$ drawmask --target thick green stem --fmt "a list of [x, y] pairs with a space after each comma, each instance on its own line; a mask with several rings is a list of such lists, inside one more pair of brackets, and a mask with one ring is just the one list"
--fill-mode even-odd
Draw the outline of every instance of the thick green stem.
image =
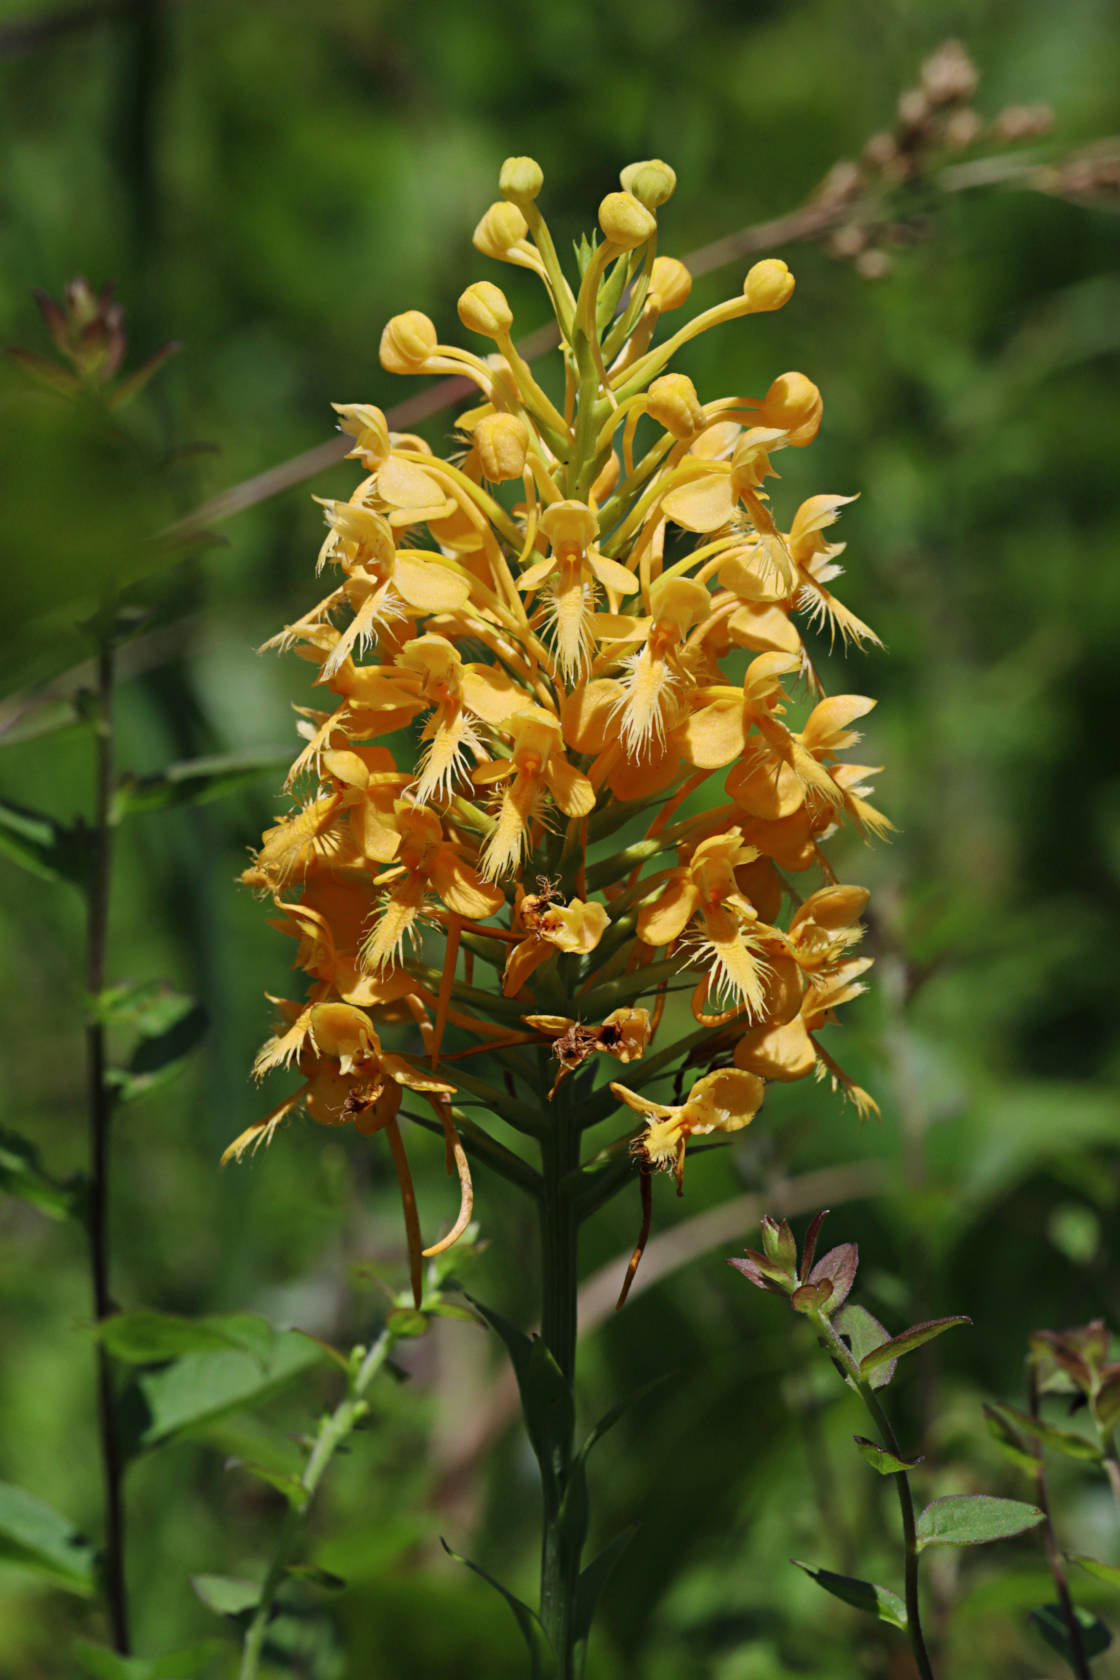
[[[567, 1176], [578, 1165], [580, 1136], [575, 1112], [565, 1086], [560, 1088], [550, 1114], [551, 1128], [541, 1138], [542, 1187], [539, 1200], [542, 1282], [542, 1337], [569, 1386], [574, 1383], [576, 1355], [578, 1275], [578, 1213]], [[570, 1440], [564, 1450], [564, 1462], [551, 1467], [551, 1475], [542, 1467], [543, 1518], [540, 1589], [540, 1620], [555, 1657], [558, 1680], [573, 1680], [576, 1675], [572, 1613], [575, 1588], [579, 1570], [579, 1551], [561, 1518], [572, 1448]]]
[[[893, 1476], [898, 1496], [905, 1551], [905, 1601], [907, 1616], [907, 1631], [920, 1680], [936, 1680], [921, 1624], [919, 1585], [919, 1557], [914, 1506], [907, 1473], [899, 1472]], [[860, 1396], [880, 1435], [882, 1445], [895, 1459], [903, 1456], [889, 1419], [869, 1382], [861, 1376], [857, 1361], [824, 1312], [813, 1314], [813, 1321], [829, 1351]]]
[[[94, 1317], [99, 1323], [113, 1312], [109, 1278], [108, 1213], [112, 1093], [106, 1079], [105, 1029], [97, 1008], [105, 985], [112, 861], [114, 756], [113, 749], [113, 704], [114, 662], [110, 628], [105, 628], [98, 654], [95, 725], [96, 757], [93, 841], [87, 892], [87, 942], [86, 987], [91, 1012], [86, 1029], [87, 1104], [89, 1124], [90, 1170], [86, 1224]], [[100, 1341], [96, 1353], [97, 1414], [105, 1513], [104, 1588], [114, 1647], [122, 1656], [130, 1653], [129, 1615], [125, 1571], [125, 1526], [122, 1485], [124, 1467], [117, 1430], [111, 1360]]]
[[366, 1412], [364, 1396], [374, 1378], [388, 1360], [397, 1338], [387, 1326], [365, 1354], [351, 1381], [348, 1393], [332, 1412], [323, 1418], [300, 1480], [303, 1498], [290, 1505], [277, 1537], [272, 1556], [255, 1610], [245, 1634], [238, 1680], [256, 1680], [267, 1627], [272, 1617], [277, 1593], [282, 1582], [301, 1523], [309, 1508], [319, 1484], [335, 1452]]

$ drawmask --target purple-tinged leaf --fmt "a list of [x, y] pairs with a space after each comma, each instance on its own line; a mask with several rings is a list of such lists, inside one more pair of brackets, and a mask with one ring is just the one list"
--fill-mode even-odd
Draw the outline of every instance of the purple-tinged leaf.
[[817, 1243], [823, 1223], [829, 1212], [829, 1209], [823, 1209], [815, 1215], [806, 1232], [802, 1250], [802, 1269], [804, 1273], [810, 1274], [813, 1268]]
[[7, 356], [23, 369], [25, 373], [37, 383], [62, 395], [74, 396], [82, 390], [81, 381], [75, 374], [35, 352], [18, 347], [6, 347]]
[[965, 1315], [956, 1315], [939, 1320], [928, 1321], [910, 1328], [870, 1351], [860, 1362], [861, 1375], [866, 1377], [886, 1362], [899, 1358], [936, 1337], [949, 1329], [961, 1324], [971, 1324], [972, 1320]]
[[831, 1284], [832, 1290], [827, 1302], [827, 1309], [831, 1315], [840, 1309], [850, 1292], [858, 1267], [858, 1246], [853, 1243], [844, 1243], [830, 1250], [810, 1270], [807, 1280], [811, 1285], [827, 1279]]
[[832, 1286], [830, 1280], [824, 1279], [817, 1283], [805, 1283], [793, 1290], [790, 1300], [794, 1310], [807, 1315], [823, 1310], [829, 1302], [832, 1294]]
[[986, 1495], [949, 1496], [932, 1501], [918, 1517], [916, 1528], [918, 1550], [933, 1544], [946, 1544], [960, 1546], [987, 1543], [1020, 1535], [1044, 1521], [1044, 1512], [1038, 1507], [1024, 1502]]
[[1097, 1420], [1103, 1429], [1110, 1430], [1120, 1419], [1120, 1365], [1113, 1364], [1106, 1367], [1101, 1373], [1099, 1386], [1092, 1400], [1092, 1407]]

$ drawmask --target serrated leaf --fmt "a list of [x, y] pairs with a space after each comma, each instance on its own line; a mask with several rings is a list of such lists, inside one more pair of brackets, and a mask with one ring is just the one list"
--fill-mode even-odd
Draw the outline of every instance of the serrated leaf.
[[498, 1592], [511, 1608], [529, 1651], [531, 1680], [558, 1680], [557, 1665], [547, 1638], [538, 1618], [532, 1609], [506, 1588], [481, 1566], [455, 1552], [441, 1536], [441, 1544], [447, 1555], [479, 1576]]
[[41, 1166], [38, 1151], [30, 1141], [13, 1132], [0, 1129], [0, 1191], [19, 1197], [52, 1218], [65, 1219], [81, 1212], [84, 1201], [84, 1180], [77, 1176], [63, 1183], [55, 1179]]
[[639, 1524], [630, 1525], [614, 1537], [579, 1574], [576, 1584], [573, 1605], [573, 1628], [577, 1652], [588, 1639], [595, 1610], [617, 1562], [638, 1531]]
[[214, 1315], [197, 1320], [149, 1309], [113, 1315], [94, 1327], [93, 1333], [113, 1356], [126, 1364], [157, 1364], [189, 1354], [240, 1349], [250, 1354], [264, 1368], [275, 1339], [275, 1332], [264, 1319], [248, 1314]]
[[81, 887], [86, 878], [88, 855], [87, 831], [76, 827], [70, 827], [43, 813], [0, 799], [0, 853], [38, 878], [52, 882], [65, 881]]
[[1086, 1555], [1080, 1554], [1072, 1554], [1069, 1559], [1088, 1573], [1114, 1587], [1120, 1588], [1120, 1567], [1106, 1563]]
[[83, 1596], [90, 1596], [95, 1589], [95, 1552], [93, 1546], [65, 1517], [31, 1494], [11, 1484], [0, 1483], [0, 1563], [18, 1566], [48, 1580], [53, 1584]]
[[1044, 1513], [1036, 1506], [1024, 1502], [986, 1495], [946, 1496], [933, 1501], [918, 1516], [916, 1529], [918, 1550], [933, 1544], [968, 1545], [981, 1544], [1017, 1536], [1044, 1521]]
[[[1062, 1656], [1074, 1671], [1078, 1671], [1065, 1618], [1060, 1605], [1047, 1604], [1029, 1612], [1029, 1620], [1048, 1645]], [[1090, 1661], [1105, 1652], [1113, 1642], [1111, 1632], [1101, 1620], [1088, 1610], [1075, 1605], [1072, 1610], [1079, 1628], [1081, 1645], [1085, 1656]]]
[[83, 1639], [76, 1639], [71, 1647], [73, 1656], [84, 1673], [96, 1680], [201, 1680], [205, 1670], [229, 1649], [221, 1640], [206, 1640], [157, 1658], [125, 1657], [107, 1648]]
[[845, 1576], [792, 1559], [793, 1563], [830, 1594], [892, 1626], [904, 1631], [907, 1625], [906, 1609], [902, 1599], [891, 1590], [873, 1583]]
[[311, 1338], [292, 1331], [276, 1333], [274, 1345], [264, 1366], [251, 1354], [235, 1351], [189, 1354], [165, 1366], [138, 1375], [121, 1398], [124, 1446], [131, 1456], [182, 1433], [195, 1430], [228, 1413], [264, 1402], [324, 1357], [323, 1349]]
[[[833, 1321], [835, 1329], [845, 1337], [858, 1364], [873, 1350], [889, 1341], [889, 1336], [884, 1326], [860, 1305], [847, 1303]], [[890, 1382], [895, 1370], [895, 1362], [891, 1361], [877, 1368], [868, 1379], [872, 1389], [882, 1388]]]
[[214, 755], [172, 764], [157, 775], [123, 778], [116, 792], [115, 808], [117, 815], [128, 815], [190, 804], [206, 803], [254, 784], [264, 771], [274, 771], [291, 763], [290, 747], [270, 747], [229, 754]]
[[245, 1579], [213, 1574], [197, 1574], [189, 1577], [191, 1586], [196, 1595], [205, 1606], [220, 1615], [236, 1618], [254, 1610], [260, 1601], [261, 1588], [259, 1584]]
[[923, 1461], [921, 1456], [910, 1459], [904, 1459], [895, 1455], [866, 1438], [859, 1436], [853, 1436], [854, 1443], [864, 1460], [880, 1474], [891, 1475], [910, 1471]]
[[985, 1411], [998, 1417], [1021, 1433], [1070, 1458], [1088, 1462], [1099, 1462], [1103, 1456], [1101, 1448], [1093, 1441], [1076, 1431], [1059, 1427], [1019, 1409], [1000, 1403], [994, 1403], [985, 1407]]
[[861, 1376], [867, 1377], [886, 1362], [896, 1360], [959, 1324], [971, 1324], [972, 1320], [965, 1315], [956, 1315], [913, 1326], [867, 1353], [860, 1361]]

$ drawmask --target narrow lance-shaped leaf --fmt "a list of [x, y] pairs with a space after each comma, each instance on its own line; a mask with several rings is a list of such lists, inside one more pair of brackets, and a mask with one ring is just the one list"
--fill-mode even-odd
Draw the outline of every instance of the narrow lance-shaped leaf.
[[922, 1462], [921, 1456], [910, 1459], [905, 1459], [897, 1456], [864, 1437], [856, 1436], [853, 1439], [857, 1449], [866, 1462], [880, 1474], [888, 1475], [908, 1472]]
[[88, 1597], [94, 1590], [94, 1548], [65, 1517], [26, 1491], [10, 1484], [0, 1483], [0, 1562], [19, 1566], [50, 1581], [54, 1585]]
[[904, 1630], [907, 1625], [906, 1609], [902, 1599], [891, 1590], [873, 1583], [845, 1576], [793, 1559], [793, 1563], [830, 1594], [892, 1626]]
[[956, 1315], [950, 1317], [913, 1326], [867, 1353], [860, 1361], [861, 1376], [868, 1377], [881, 1366], [914, 1350], [955, 1326], [973, 1322], [965, 1315]]
[[441, 1544], [448, 1556], [481, 1577], [503, 1597], [512, 1610], [529, 1652], [530, 1660], [530, 1680], [558, 1680], [556, 1662], [547, 1638], [536, 1614], [521, 1600], [506, 1588], [481, 1566], [455, 1552], [441, 1539]]
[[1019, 1501], [987, 1495], [946, 1496], [933, 1501], [920, 1514], [916, 1527], [918, 1550], [933, 1544], [974, 1545], [1017, 1536], [1044, 1522], [1044, 1514], [1039, 1507]]
[[1120, 1566], [1109, 1564], [1083, 1554], [1072, 1554], [1070, 1560], [1091, 1575], [1113, 1587], [1120, 1588]]
[[1002, 1419], [1007, 1426], [1072, 1459], [1098, 1463], [1104, 1455], [1098, 1444], [1076, 1431], [1062, 1428], [1019, 1409], [1000, 1403], [993, 1403], [984, 1407], [987, 1416]]

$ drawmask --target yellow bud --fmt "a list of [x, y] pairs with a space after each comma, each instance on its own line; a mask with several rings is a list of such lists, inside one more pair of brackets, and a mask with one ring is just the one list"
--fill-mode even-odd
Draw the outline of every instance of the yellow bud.
[[650, 386], [648, 396], [648, 413], [677, 440], [691, 439], [703, 426], [705, 418], [694, 384], [686, 375], [672, 372], [654, 380]]
[[482, 336], [495, 339], [507, 333], [513, 322], [513, 314], [507, 299], [500, 288], [487, 281], [480, 281], [467, 288], [460, 297], [457, 304], [459, 317], [464, 326]]
[[598, 520], [590, 507], [578, 500], [564, 500], [550, 505], [540, 516], [540, 529], [558, 555], [573, 550], [584, 552], [598, 534]]
[[656, 219], [635, 196], [627, 192], [617, 192], [605, 196], [599, 207], [598, 218], [601, 229], [610, 243], [623, 250], [631, 250], [645, 243], [656, 232]]
[[597, 476], [591, 488], [590, 499], [594, 504], [601, 504], [611, 495], [621, 476], [621, 463], [617, 454], [612, 450], [605, 464]]
[[349, 453], [358, 458], [370, 472], [377, 469], [390, 452], [390, 438], [386, 417], [379, 408], [368, 404], [345, 404], [333, 403], [333, 407], [339, 416], [339, 429], [356, 440], [357, 447]]
[[672, 196], [676, 185], [675, 171], [660, 159], [653, 159], [630, 164], [622, 170], [620, 178], [623, 189], [634, 196], [649, 210], [656, 210]]
[[758, 419], [761, 424], [786, 430], [791, 444], [798, 446], [811, 442], [819, 429], [823, 405], [819, 388], [805, 376], [797, 372], [783, 374], [773, 382], [763, 403]]
[[512, 248], [525, 238], [528, 230], [526, 221], [516, 204], [501, 200], [492, 204], [476, 226], [473, 236], [473, 245], [483, 254], [502, 260]]
[[504, 198], [516, 204], [531, 202], [537, 198], [543, 186], [543, 173], [541, 167], [534, 159], [522, 156], [507, 158], [502, 165], [499, 177], [499, 189]]
[[780, 259], [765, 259], [751, 267], [743, 284], [743, 294], [748, 300], [753, 311], [766, 312], [778, 309], [786, 303], [794, 288], [795, 281], [785, 262]]
[[691, 293], [692, 277], [684, 263], [674, 258], [659, 255], [653, 262], [650, 279], [650, 298], [656, 301], [659, 312], [664, 313], [683, 306]]
[[521, 478], [524, 469], [530, 438], [529, 429], [521, 418], [512, 414], [499, 413], [485, 416], [474, 429], [473, 438], [479, 457], [484, 477], [494, 483]]
[[382, 334], [379, 353], [381, 364], [386, 371], [405, 374], [420, 372], [437, 347], [436, 329], [430, 319], [421, 312], [413, 310], [393, 317], [386, 325]]

